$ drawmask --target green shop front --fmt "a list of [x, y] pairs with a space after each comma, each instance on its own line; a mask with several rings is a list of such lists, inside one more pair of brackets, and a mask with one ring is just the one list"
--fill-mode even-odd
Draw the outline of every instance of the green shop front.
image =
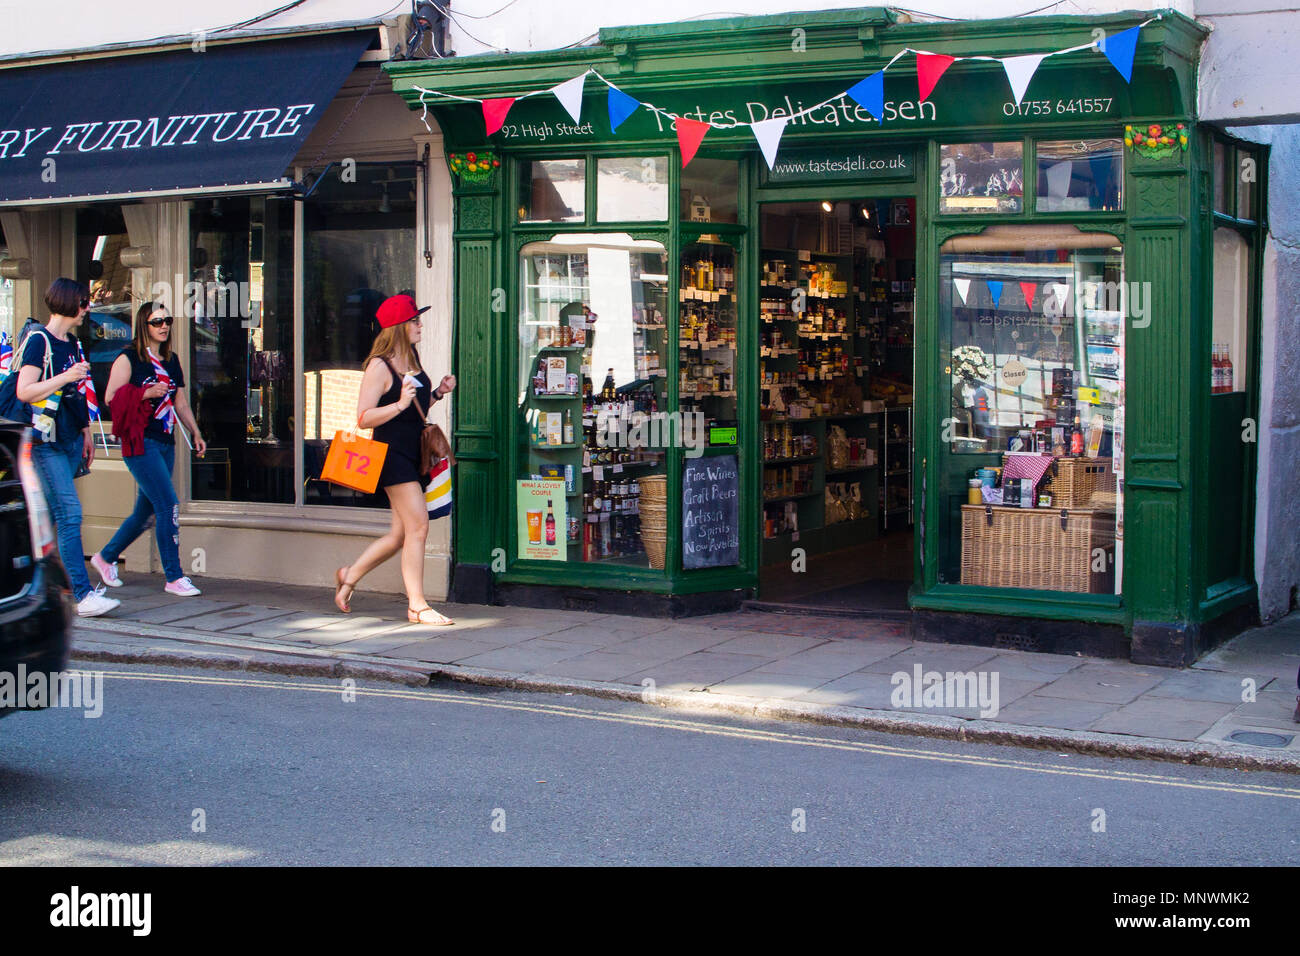
[[[454, 183], [456, 447], [453, 596], [465, 600], [682, 615], [742, 604], [909, 619], [917, 638], [1182, 663], [1253, 615], [1254, 444], [1242, 429], [1257, 411], [1256, 288], [1263, 184], [1232, 179], [1246, 148], [1196, 126], [1194, 79], [1203, 30], [1183, 16], [1052, 17], [921, 25], [884, 8], [605, 29], [594, 47], [388, 65], [397, 92], [442, 130]], [[1219, 268], [1220, 248], [1235, 243], [1231, 268]]]

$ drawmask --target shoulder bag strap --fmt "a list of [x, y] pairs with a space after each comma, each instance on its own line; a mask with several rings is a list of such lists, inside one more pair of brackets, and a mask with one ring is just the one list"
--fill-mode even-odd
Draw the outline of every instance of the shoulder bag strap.
[[21, 345], [17, 347], [14, 354], [17, 360], [15, 364], [11, 369], [11, 374], [16, 374], [23, 367], [22, 358], [28, 343], [33, 335], [39, 335], [45, 339], [45, 353], [42, 374], [40, 381], [53, 377], [52, 362], [53, 345], [48, 333], [44, 328], [38, 327], [31, 330], [23, 339]]

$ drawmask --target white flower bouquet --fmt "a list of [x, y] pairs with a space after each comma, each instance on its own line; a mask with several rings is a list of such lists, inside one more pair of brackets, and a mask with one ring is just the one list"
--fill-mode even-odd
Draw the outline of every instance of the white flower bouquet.
[[967, 382], [986, 381], [993, 371], [986, 355], [979, 347], [968, 345], [954, 348], [951, 358], [952, 368], [954, 377]]

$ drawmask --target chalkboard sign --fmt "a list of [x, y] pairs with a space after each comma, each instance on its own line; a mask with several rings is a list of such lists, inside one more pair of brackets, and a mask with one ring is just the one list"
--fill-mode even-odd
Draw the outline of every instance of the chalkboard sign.
[[688, 569], [739, 564], [739, 477], [738, 458], [735, 454], [687, 460], [683, 474], [682, 541], [683, 568]]

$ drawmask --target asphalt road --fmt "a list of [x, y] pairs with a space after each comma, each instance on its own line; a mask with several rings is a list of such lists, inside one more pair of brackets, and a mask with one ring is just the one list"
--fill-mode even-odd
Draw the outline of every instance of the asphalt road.
[[365, 683], [346, 701], [339, 681], [133, 665], [104, 665], [104, 712], [97, 720], [70, 709], [18, 714], [0, 722], [0, 864], [595, 864], [1248, 865], [1300, 863], [1300, 778], [967, 744], [796, 724], [750, 721], [578, 697], [445, 687], [427, 690]]

